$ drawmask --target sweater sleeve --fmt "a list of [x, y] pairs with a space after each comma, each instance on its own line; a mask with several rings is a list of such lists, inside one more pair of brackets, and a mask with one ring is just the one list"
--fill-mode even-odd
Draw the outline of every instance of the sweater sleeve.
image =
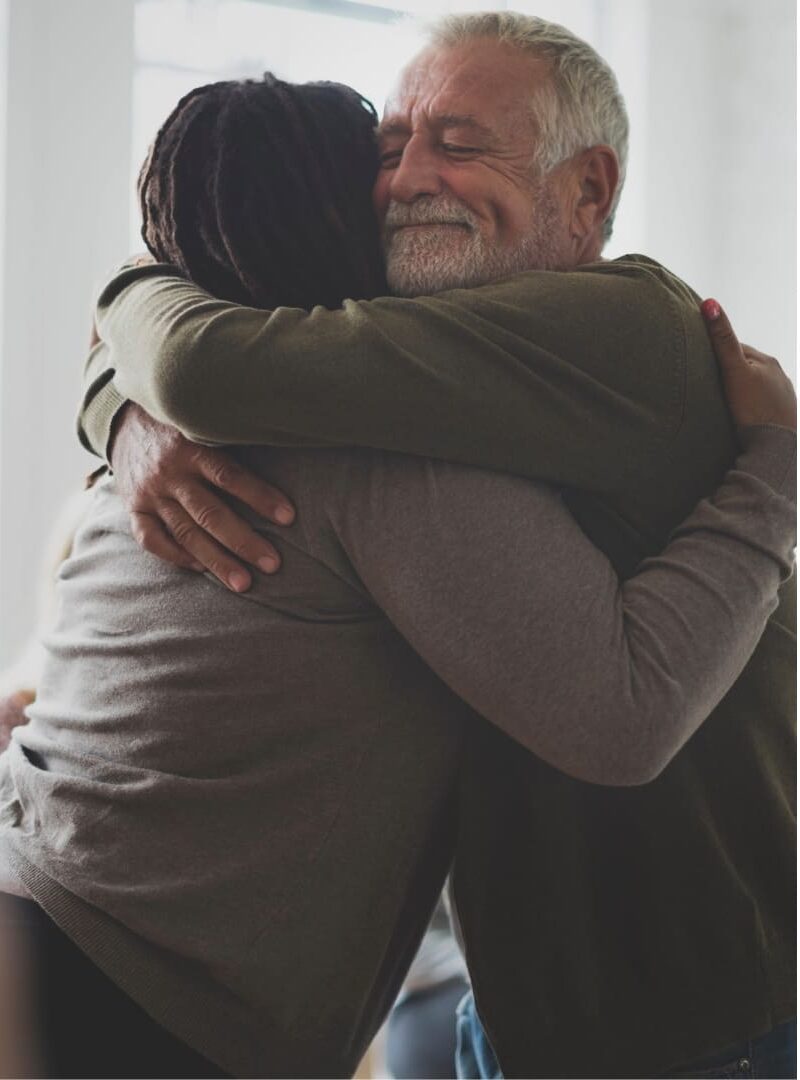
[[[102, 379], [87, 390], [82, 417], [83, 435], [102, 455], [114, 411], [126, 397], [198, 442], [318, 446], [357, 445], [436, 457], [534, 476], [612, 494], [631, 474], [660, 464], [680, 420], [686, 345], [682, 317], [672, 296], [644, 266], [601, 262], [572, 273], [530, 272], [492, 285], [411, 300], [395, 298], [348, 302], [340, 309], [262, 311], [217, 300], [169, 268], [159, 265], [123, 270], [100, 295], [97, 326], [108, 347]], [[595, 452], [598, 443], [604, 446], [602, 463]]]
[[83, 393], [78, 422], [78, 436], [83, 448], [105, 457], [115, 416], [126, 400], [117, 390], [113, 380], [114, 371], [111, 367], [108, 346], [102, 341], [92, 348], [85, 364], [83, 376]]
[[751, 428], [744, 435], [744, 450], [715, 493], [699, 503], [659, 556], [645, 561], [634, 576], [622, 584], [604, 556], [586, 539], [553, 490], [536, 483], [457, 466], [376, 454], [366, 485], [355, 475], [343, 488], [339, 531], [345, 550], [370, 594], [431, 669], [476, 711], [553, 766], [580, 780], [618, 786], [642, 784], [658, 775], [720, 701], [747, 663], [776, 604], [779, 585], [791, 573], [794, 538], [794, 433], [780, 428]]

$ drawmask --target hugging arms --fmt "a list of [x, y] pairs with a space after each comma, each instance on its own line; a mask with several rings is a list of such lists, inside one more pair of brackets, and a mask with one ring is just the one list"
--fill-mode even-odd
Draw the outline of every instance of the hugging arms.
[[[622, 524], [631, 543], [613, 554], [623, 576], [662, 547], [679, 514], [686, 516], [692, 504], [678, 485], [662, 489], [676, 460], [693, 458], [695, 501], [721, 476], [732, 438], [703, 324], [685, 289], [659, 268], [638, 264], [573, 274], [535, 274], [483, 289], [416, 301], [347, 302], [343, 311], [257, 311], [217, 301], [163, 266], [124, 271], [101, 296], [98, 322], [111, 341], [93, 353], [83, 429], [106, 438], [113, 405], [132, 392], [151, 412], [200, 439], [322, 444], [351, 441], [487, 464], [569, 486], [562, 497], [590, 534]], [[364, 533], [356, 568], [395, 624], [453, 690], [523, 744], [570, 774], [605, 783], [636, 783], [657, 774], [714, 707], [751, 654], [774, 600], [764, 609], [763, 579], [743, 594], [737, 547], [709, 551], [710, 576], [699, 591], [690, 571], [692, 544], [726, 528], [712, 516], [744, 495], [737, 487], [715, 507], [703, 506], [675, 533], [665, 561], [646, 563], [619, 592], [609, 564], [551, 507], [525, 485], [487, 476], [479, 508], [461, 496], [457, 468], [430, 494], [430, 476], [404, 490], [402, 478], [415, 464], [394, 467], [390, 457], [376, 476], [359, 515]], [[777, 365], [753, 351], [743, 355], [724, 316], [709, 326], [718, 343], [728, 393], [748, 446], [776, 440], [788, 450], [793, 436], [758, 432], [758, 425], [792, 426], [793, 396]], [[580, 354], [571, 326], [582, 303], [601, 307], [605, 299], [641, 298], [645, 310], [631, 328], [643, 338], [661, 318], [662, 337], [637, 369], [607, 348], [600, 324], [594, 349]], [[176, 535], [215, 565], [228, 558], [180, 517], [179, 498], [193, 499], [191, 483], [155, 473], [146, 483], [174, 483], [171, 495], [156, 502]], [[780, 490], [773, 545], [782, 531], [790, 464], [773, 445], [770, 482]], [[228, 474], [252, 485], [256, 507], [274, 506], [273, 492], [232, 462]], [[586, 697], [570, 695], [563, 672], [580, 655]], [[240, 554], [260, 543], [257, 558], [269, 557], [268, 539], [241, 524]], [[227, 535], [230, 508], [199, 515], [204, 524]], [[469, 532], [481, 556], [466, 564], [458, 558], [459, 537]], [[596, 710], [583, 738], [564, 732], [571, 717], [580, 728], [589, 698]], [[162, 526], [149, 521], [139, 536], [155, 531], [154, 552], [171, 554]], [[182, 455], [182, 443], [145, 418], [156, 447], [164, 436]], [[512, 302], [527, 338], [513, 338], [506, 329]], [[789, 548], [782, 547], [782, 559], [768, 592], [790, 571]], [[586, 636], [554, 635], [552, 627], [577, 625]], [[594, 600], [578, 621], [573, 615], [578, 596]], [[503, 666], [486, 661], [491, 654], [515, 659]], [[621, 628], [626, 648], [609, 651]], [[125, 460], [125, 429], [114, 450]], [[550, 629], [538, 637], [534, 612]], [[757, 546], [757, 537], [730, 533]], [[634, 632], [642, 618], [649, 634]]]

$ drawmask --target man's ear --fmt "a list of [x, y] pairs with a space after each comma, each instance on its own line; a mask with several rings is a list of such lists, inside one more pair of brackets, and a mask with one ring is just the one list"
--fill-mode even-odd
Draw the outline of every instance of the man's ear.
[[619, 162], [615, 151], [607, 145], [599, 145], [586, 150], [575, 159], [574, 183], [577, 189], [577, 197], [573, 204], [570, 226], [571, 239], [581, 253], [602, 237], [602, 226], [610, 214], [619, 182]]

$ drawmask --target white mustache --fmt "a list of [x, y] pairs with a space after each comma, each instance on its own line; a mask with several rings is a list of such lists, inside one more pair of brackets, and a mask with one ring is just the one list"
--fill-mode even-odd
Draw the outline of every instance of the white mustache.
[[389, 204], [383, 225], [387, 231], [408, 226], [425, 225], [458, 225], [473, 229], [477, 226], [474, 217], [466, 208], [451, 200], [433, 199], [427, 202], [419, 200], [409, 205], [393, 202]]

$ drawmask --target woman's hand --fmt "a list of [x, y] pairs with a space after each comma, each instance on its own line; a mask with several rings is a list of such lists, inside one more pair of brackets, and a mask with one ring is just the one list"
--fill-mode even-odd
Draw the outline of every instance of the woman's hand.
[[755, 425], [773, 425], [797, 430], [797, 403], [793, 385], [776, 360], [738, 341], [726, 315], [717, 302], [710, 299], [703, 302], [701, 309], [718, 361], [728, 405], [735, 425], [739, 428]]

